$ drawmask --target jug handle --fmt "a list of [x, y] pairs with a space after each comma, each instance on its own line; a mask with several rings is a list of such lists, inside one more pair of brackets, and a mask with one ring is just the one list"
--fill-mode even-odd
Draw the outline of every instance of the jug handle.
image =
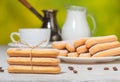
[[93, 34], [96, 28], [96, 22], [94, 17], [92, 16], [94, 15], [88, 14], [86, 15], [89, 17], [90, 17], [93, 23], [93, 28], [91, 33]]

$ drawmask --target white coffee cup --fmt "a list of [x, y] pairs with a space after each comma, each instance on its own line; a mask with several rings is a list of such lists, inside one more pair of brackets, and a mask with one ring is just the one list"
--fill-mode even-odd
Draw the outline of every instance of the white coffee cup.
[[[31, 28], [27, 28], [23, 29], [19, 29], [19, 32], [13, 32], [10, 34], [10, 38], [14, 44], [14, 42], [19, 42], [15, 40], [14, 36], [18, 36], [21, 42], [23, 42], [29, 44], [31, 46], [35, 46], [41, 43], [42, 42], [44, 43], [40, 44], [43, 46], [47, 46], [50, 40], [50, 37], [51, 33], [50, 29], [41, 29], [43, 28], [38, 29], [34, 28], [36, 29], [33, 28], [29, 29]], [[43, 42], [44, 40], [45, 42]]]

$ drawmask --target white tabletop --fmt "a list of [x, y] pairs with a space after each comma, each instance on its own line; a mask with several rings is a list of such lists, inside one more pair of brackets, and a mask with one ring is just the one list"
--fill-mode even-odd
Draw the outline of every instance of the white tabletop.
[[[0, 68], [1, 66], [4, 70], [4, 72], [0, 72], [0, 82], [120, 82], [120, 60], [106, 63], [89, 64], [77, 64], [63, 63], [63, 62], [60, 64], [61, 68], [61, 73], [59, 74], [18, 74], [8, 73], [7, 70], [8, 65], [7, 62], [7, 57], [8, 57], [6, 53], [6, 51], [8, 48], [8, 46], [0, 46]], [[67, 66], [73, 66], [78, 72], [79, 73], [75, 74], [67, 68], [69, 67]], [[118, 68], [118, 71], [113, 71], [112, 67], [115, 66]], [[92, 67], [93, 69], [91, 71], [86, 69], [88, 68], [86, 67]], [[109, 67], [109, 70], [103, 70], [104, 67]]]

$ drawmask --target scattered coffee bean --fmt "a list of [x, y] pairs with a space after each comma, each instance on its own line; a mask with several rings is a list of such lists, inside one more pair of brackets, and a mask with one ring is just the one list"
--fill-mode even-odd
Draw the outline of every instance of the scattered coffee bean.
[[2, 70], [1, 68], [0, 72], [4, 72], [3, 68]]
[[108, 67], [104, 67], [104, 70], [109, 70], [109, 68]]
[[5, 71], [1, 68], [3, 67], [0, 67], [0, 72], [4, 72]]
[[117, 67], [114, 66], [113, 69], [114, 71], [118, 71]]
[[69, 70], [73, 70], [75, 69], [71, 66], [69, 66], [68, 68]]
[[78, 71], [77, 70], [73, 70], [73, 73], [78, 73]]
[[89, 67], [86, 69], [91, 70], [92, 70], [92, 67]]

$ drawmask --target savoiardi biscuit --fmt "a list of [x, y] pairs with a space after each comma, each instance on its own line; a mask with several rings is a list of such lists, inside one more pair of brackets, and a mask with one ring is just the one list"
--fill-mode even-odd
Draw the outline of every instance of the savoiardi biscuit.
[[75, 52], [74, 42], [67, 42], [66, 45], [66, 49], [70, 52]]
[[85, 45], [85, 43], [88, 38], [83, 38], [76, 40], [74, 43], [74, 47], [76, 48], [80, 46]]
[[83, 45], [79, 47], [76, 49], [76, 50], [78, 54], [84, 53], [89, 51], [88, 50], [86, 46], [87, 45]]
[[85, 58], [84, 57], [86, 58], [87, 56], [88, 58], [92, 56], [91, 55], [90, 53], [82, 53], [78, 56], [81, 57]]
[[56, 41], [52, 43], [52, 48], [63, 50], [61, 49], [65, 49], [66, 45], [66, 42], [64, 41]]
[[59, 50], [59, 52], [58, 56], [67, 56], [68, 52], [67, 50]]
[[89, 48], [95, 45], [96, 44], [108, 42], [117, 41], [118, 39], [116, 35], [108, 35], [110, 36], [105, 36], [95, 37], [89, 38], [85, 43], [85, 44], [87, 47], [88, 48]]
[[7, 60], [8, 64], [13, 65], [32, 65], [36, 66], [40, 65], [47, 66], [45, 65], [50, 66], [50, 65], [53, 66], [58, 65], [60, 62], [60, 60], [56, 58], [42, 58], [38, 57], [36, 58], [32, 58], [32, 59], [28, 57], [9, 57]]
[[120, 47], [116, 47], [118, 48], [114, 48], [102, 51], [97, 53], [92, 56], [93, 57], [104, 57], [115, 56], [120, 55]]
[[27, 66], [15, 65], [12, 65], [8, 66], [8, 72], [11, 73], [36, 73], [49, 74], [55, 74], [60, 73], [61, 69], [60, 70], [60, 66], [34, 66], [30, 67], [32, 66]]
[[69, 52], [67, 56], [70, 57], [78, 57], [79, 56], [77, 52], [71, 52], [70, 54]]
[[93, 46], [89, 49], [89, 52], [92, 54], [94, 54], [101, 51], [113, 48], [118, 47], [120, 47], [120, 42], [119, 41], [115, 41], [113, 42], [109, 42], [97, 44]]
[[59, 50], [55, 49], [37, 49], [23, 48], [9, 48], [7, 51], [8, 56], [15, 57], [29, 57], [31, 55], [33, 57], [57, 57], [59, 53]]

